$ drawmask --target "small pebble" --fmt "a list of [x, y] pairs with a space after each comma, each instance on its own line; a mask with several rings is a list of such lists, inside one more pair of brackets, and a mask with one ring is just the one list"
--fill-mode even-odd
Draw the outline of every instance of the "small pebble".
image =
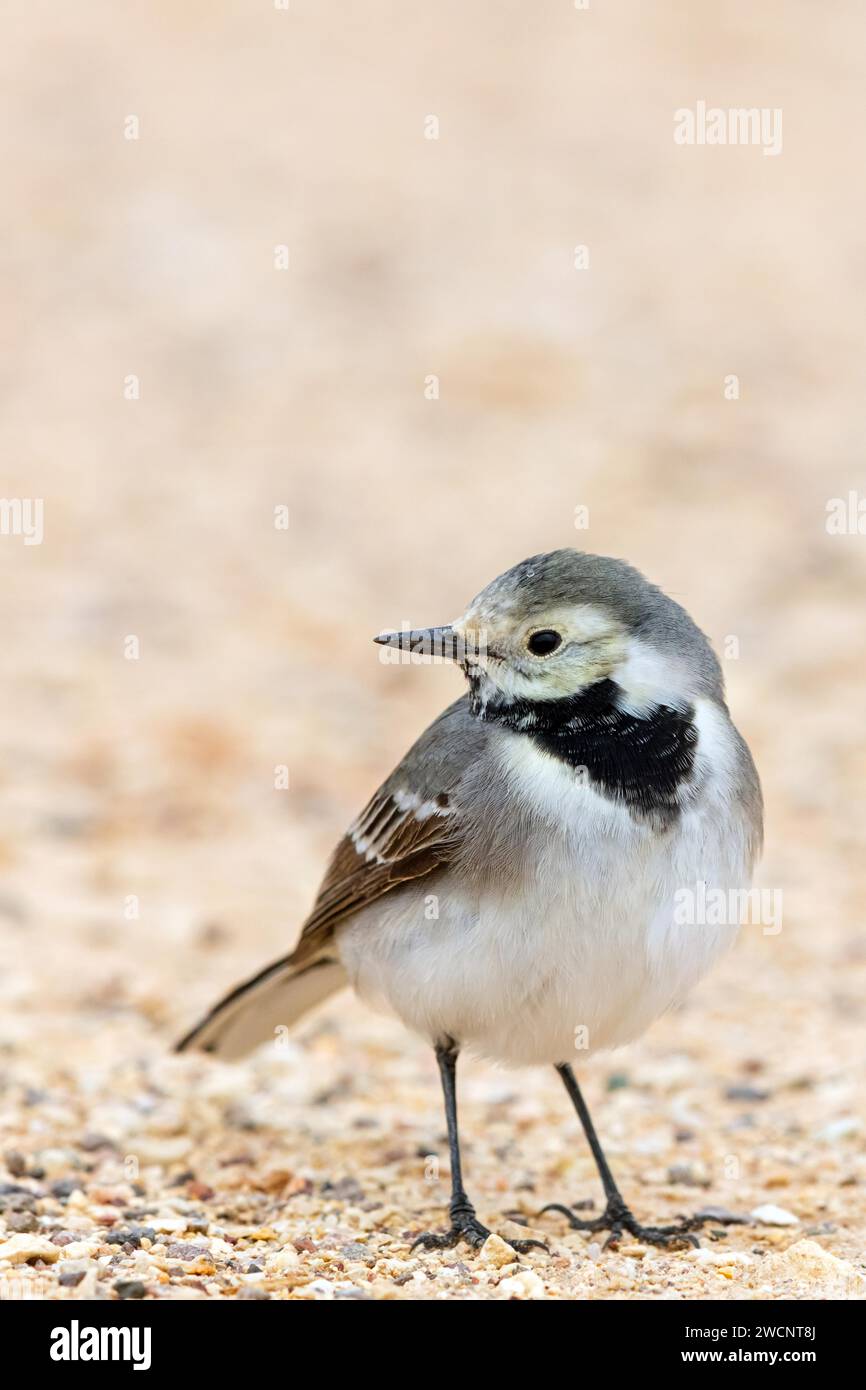
[[817, 1131], [816, 1138], [830, 1142], [855, 1136], [862, 1132], [863, 1124], [860, 1118], [854, 1115], [849, 1115], [836, 1120]]
[[127, 1228], [113, 1228], [105, 1232], [104, 1239], [106, 1244], [116, 1244], [122, 1246], [130, 1245], [136, 1247], [140, 1246], [142, 1239], [146, 1238], [153, 1242], [156, 1237], [156, 1230], [151, 1226], [131, 1226]]
[[515, 1299], [535, 1299], [544, 1297], [544, 1284], [542, 1278], [533, 1270], [523, 1270], [500, 1281], [497, 1290], [497, 1295], [504, 1298]]
[[27, 1210], [15, 1212], [8, 1216], [6, 1221], [7, 1229], [10, 1233], [29, 1233], [39, 1229], [38, 1219], [32, 1211]]
[[78, 1147], [86, 1152], [95, 1152], [103, 1148], [115, 1148], [114, 1142], [102, 1134], [90, 1132], [85, 1134], [78, 1142]]
[[799, 1218], [786, 1209], [768, 1202], [752, 1210], [750, 1214], [751, 1220], [758, 1224], [773, 1226], [791, 1226], [799, 1224]]
[[184, 1262], [192, 1262], [204, 1255], [209, 1255], [209, 1250], [204, 1246], [181, 1242], [169, 1244], [166, 1251], [166, 1257]]
[[137, 1280], [126, 1280], [120, 1279], [114, 1282], [113, 1288], [117, 1292], [120, 1299], [124, 1300], [137, 1299], [141, 1299], [145, 1297], [147, 1293], [147, 1287], [143, 1281]]
[[363, 1200], [365, 1194], [355, 1178], [347, 1177], [334, 1182], [326, 1181], [322, 1186], [321, 1191], [323, 1196], [337, 1199], [344, 1202], [357, 1202]]
[[375, 1264], [377, 1256], [368, 1246], [357, 1243], [351, 1243], [340, 1248], [340, 1253], [343, 1258], [352, 1261], [360, 1261], [366, 1264], [371, 1265]]
[[710, 1184], [706, 1173], [698, 1164], [675, 1164], [668, 1169], [668, 1179], [671, 1184], [697, 1187], [706, 1187]]
[[27, 1262], [36, 1258], [51, 1264], [60, 1257], [60, 1249], [44, 1236], [30, 1233], [17, 1233], [0, 1243], [0, 1260], [7, 1260], [14, 1264]]
[[702, 1208], [696, 1215], [706, 1220], [729, 1225], [745, 1224], [747, 1220], [745, 1216], [737, 1214], [721, 1206], [708, 1205]]
[[744, 1084], [738, 1084], [728, 1088], [725, 1093], [725, 1097], [728, 1101], [757, 1103], [767, 1101], [772, 1093], [764, 1089]]
[[514, 1249], [495, 1233], [490, 1233], [480, 1250], [480, 1256], [487, 1263], [497, 1267], [503, 1267], [516, 1262], [517, 1255]]
[[73, 1178], [64, 1178], [52, 1182], [49, 1189], [52, 1196], [60, 1200], [68, 1199], [73, 1192], [81, 1188], [81, 1181]]

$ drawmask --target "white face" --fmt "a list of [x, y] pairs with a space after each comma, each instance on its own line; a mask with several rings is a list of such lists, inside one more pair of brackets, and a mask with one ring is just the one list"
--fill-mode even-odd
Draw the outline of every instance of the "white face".
[[525, 618], [498, 605], [495, 611], [478, 601], [451, 625], [467, 646], [465, 669], [476, 685], [481, 707], [492, 701], [522, 699], [531, 701], [554, 700], [572, 696], [599, 679], [612, 678], [624, 690], [625, 706], [637, 714], [657, 703], [679, 705], [688, 702], [688, 680], [679, 663], [663, 656], [631, 633], [611, 615], [593, 604], [562, 606]]

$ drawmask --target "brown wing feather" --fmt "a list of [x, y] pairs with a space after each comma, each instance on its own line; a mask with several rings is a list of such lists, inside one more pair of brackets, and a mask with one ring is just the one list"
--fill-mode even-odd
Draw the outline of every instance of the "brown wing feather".
[[310, 915], [305, 922], [292, 962], [301, 965], [326, 950], [336, 926], [344, 919], [405, 882], [425, 876], [447, 862], [459, 840], [454, 809], [444, 793], [422, 804], [419, 799], [392, 794], [386, 785], [378, 792], [337, 846]]
[[465, 696], [442, 713], [413, 746], [338, 845], [296, 949], [230, 992], [180, 1044], [182, 1048], [197, 1046], [231, 1059], [269, 1037], [275, 1025], [289, 1024], [348, 981], [333, 949], [334, 929], [349, 916], [407, 881], [420, 879], [452, 860], [461, 843], [466, 768], [477, 768], [489, 734], [488, 726], [473, 718]]

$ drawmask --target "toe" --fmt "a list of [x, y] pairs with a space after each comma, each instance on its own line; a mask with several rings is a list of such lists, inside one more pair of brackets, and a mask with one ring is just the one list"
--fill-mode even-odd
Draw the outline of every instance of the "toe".
[[651, 1244], [671, 1249], [700, 1248], [700, 1242], [698, 1238], [686, 1229], [668, 1228], [647, 1228], [639, 1227], [631, 1233], [636, 1239], [647, 1244]]
[[562, 1204], [552, 1203], [542, 1208], [538, 1215], [542, 1215], [548, 1212], [555, 1212], [564, 1216], [573, 1230], [594, 1232], [602, 1229], [606, 1223], [604, 1218], [584, 1219], [577, 1216], [572, 1209]]
[[438, 1234], [431, 1232], [423, 1232], [414, 1239], [410, 1247], [410, 1253], [419, 1248], [441, 1250], [451, 1248], [459, 1238], [459, 1233], [453, 1231], [446, 1234]]
[[491, 1233], [483, 1228], [480, 1230], [470, 1230], [461, 1233], [461, 1238], [475, 1249], [480, 1249], [485, 1243]]

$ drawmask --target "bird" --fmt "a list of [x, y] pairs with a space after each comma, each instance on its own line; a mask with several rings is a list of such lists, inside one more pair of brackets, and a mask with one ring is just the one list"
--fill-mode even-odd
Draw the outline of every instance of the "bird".
[[[684, 608], [625, 561], [568, 548], [535, 555], [513, 566], [482, 589], [457, 619], [438, 627], [381, 632], [374, 638], [390, 660], [456, 662], [469, 688], [429, 725], [339, 841], [295, 949], [231, 991], [177, 1044], [231, 1060], [242, 1056], [347, 984], [372, 1007], [390, 1012], [432, 1045], [440, 1073], [449, 1145], [451, 1193], [446, 1230], [418, 1232], [412, 1247], [481, 1246], [490, 1237], [463, 1185], [455, 1073], [461, 1052], [509, 1068], [554, 1066], [582, 1125], [601, 1180], [606, 1205], [598, 1216], [582, 1217], [564, 1201], [546, 1204], [577, 1230], [608, 1233], [607, 1245], [625, 1236], [672, 1248], [700, 1244], [695, 1233], [706, 1220], [720, 1221], [717, 1209], [663, 1225], [642, 1225], [615, 1181], [573, 1069], [577, 1061], [631, 1042], [683, 998], [738, 935], [737, 913], [713, 913], [713, 921], [684, 920], [682, 895], [715, 889], [729, 895], [747, 890], [763, 838], [762, 795], [755, 763], [726, 706], [721, 667], [709, 641]], [[519, 1254], [546, 1242], [508, 1238]]]

